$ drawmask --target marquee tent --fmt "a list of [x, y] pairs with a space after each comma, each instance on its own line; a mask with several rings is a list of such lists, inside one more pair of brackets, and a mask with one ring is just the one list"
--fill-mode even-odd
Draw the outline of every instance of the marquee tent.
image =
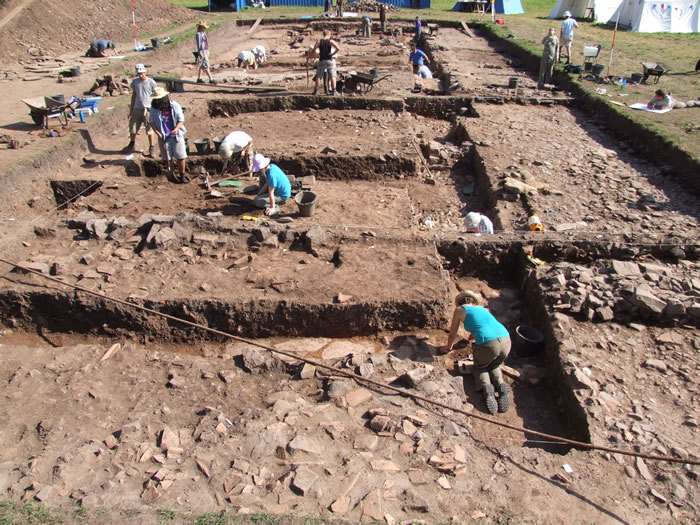
[[640, 32], [699, 32], [700, 0], [671, 0], [667, 2], [651, 0], [559, 0], [548, 16], [549, 19], [562, 18], [565, 11], [570, 11], [574, 18], [583, 18], [592, 16], [597, 23], [615, 23], [619, 14], [619, 26]]

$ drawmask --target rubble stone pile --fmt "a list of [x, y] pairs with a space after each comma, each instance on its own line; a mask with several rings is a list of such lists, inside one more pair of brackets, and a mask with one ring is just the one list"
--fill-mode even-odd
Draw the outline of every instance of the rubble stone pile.
[[561, 262], [538, 271], [540, 281], [547, 283], [545, 296], [555, 309], [573, 316], [580, 316], [590, 321], [613, 321], [628, 322], [638, 319], [644, 319], [679, 325], [700, 322], [700, 281], [697, 277], [697, 266], [694, 262], [682, 261], [674, 266], [648, 262], [637, 262], [613, 260], [589, 267]]
[[[381, 2], [377, 2], [376, 0], [357, 0], [350, 3], [344, 8], [345, 11], [352, 12], [379, 12]], [[400, 9], [393, 5], [389, 4], [385, 4], [387, 12], [392, 11], [397, 11]]]

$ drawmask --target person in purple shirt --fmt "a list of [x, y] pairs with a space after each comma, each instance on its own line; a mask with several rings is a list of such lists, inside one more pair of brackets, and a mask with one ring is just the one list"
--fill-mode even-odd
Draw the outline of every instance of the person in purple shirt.
[[159, 141], [162, 160], [169, 162], [174, 159], [180, 175], [179, 179], [181, 183], [188, 183], [189, 179], [185, 171], [187, 154], [184, 139], [184, 135], [187, 131], [184, 125], [184, 114], [180, 105], [169, 98], [169, 92], [161, 87], [156, 87], [152, 99], [149, 121]]

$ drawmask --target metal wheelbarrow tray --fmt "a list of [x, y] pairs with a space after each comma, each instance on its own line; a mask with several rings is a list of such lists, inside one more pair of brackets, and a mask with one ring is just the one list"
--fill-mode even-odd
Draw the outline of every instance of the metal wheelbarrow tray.
[[22, 102], [26, 104], [30, 109], [30, 115], [35, 124], [42, 126], [42, 128], [48, 128], [48, 122], [50, 118], [57, 118], [62, 125], [66, 126], [68, 122], [68, 116], [73, 113], [73, 107], [71, 103], [65, 103], [50, 97], [37, 97], [29, 99], [22, 99]]
[[655, 77], [654, 84], [657, 84], [661, 76], [662, 76], [671, 70], [664, 68], [661, 64], [653, 63], [646, 63], [642, 62], [643, 70], [643, 74], [642, 83], [646, 83], [647, 79], [651, 76]]
[[382, 77], [374, 76], [370, 74], [360, 73], [352, 73], [344, 77], [344, 87], [350, 90], [354, 90], [359, 86], [362, 93], [366, 94], [378, 83], [385, 79], [390, 77], [392, 75], [386, 75]]

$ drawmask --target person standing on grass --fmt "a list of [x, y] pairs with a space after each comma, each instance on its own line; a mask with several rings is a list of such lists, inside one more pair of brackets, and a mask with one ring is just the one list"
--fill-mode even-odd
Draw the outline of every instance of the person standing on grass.
[[[480, 299], [476, 293], [467, 290], [460, 293], [455, 299], [456, 308], [453, 314], [447, 345], [441, 348], [441, 353], [447, 353], [452, 350], [456, 340], [460, 325], [475, 338], [475, 342], [472, 346], [473, 362], [473, 371], [477, 389], [483, 391], [487, 408], [492, 415], [498, 412], [506, 412], [510, 406], [510, 386], [503, 378], [501, 366], [511, 350], [511, 340], [508, 330], [485, 308], [479, 305]], [[494, 396], [497, 391], [499, 395], [498, 399]]]
[[208, 77], [210, 84], [216, 84], [216, 81], [212, 77], [210, 70], [209, 59], [209, 51], [208, 38], [205, 30], [209, 27], [204, 20], [200, 20], [197, 24], [197, 31], [195, 35], [195, 39], [196, 43], [198, 56], [197, 61], [199, 67], [197, 83], [205, 83], [201, 76], [204, 71]]
[[152, 107], [149, 120], [155, 133], [159, 139], [161, 158], [168, 163], [168, 170], [170, 170], [170, 162], [174, 159], [180, 175], [179, 182], [184, 184], [190, 182], [185, 170], [187, 154], [185, 145], [184, 136], [187, 130], [184, 125], [184, 114], [182, 108], [177, 102], [170, 100], [168, 91], [158, 86], [153, 95], [151, 103]]
[[131, 88], [132, 92], [129, 113], [129, 123], [130, 143], [121, 151], [124, 153], [130, 153], [134, 151], [135, 141], [137, 135], [142, 125], [144, 126], [149, 142], [149, 148], [148, 152], [145, 156], [151, 158], [154, 156], [155, 148], [155, 140], [154, 133], [149, 122], [149, 116], [151, 105], [151, 99], [157, 86], [155, 81], [151, 78], [147, 76], [147, 71], [144, 64], [136, 64], [135, 69], [137, 76], [131, 83]]
[[571, 63], [570, 62], [571, 49], [574, 33], [574, 28], [578, 28], [578, 25], [576, 21], [569, 10], [564, 13], [565, 18], [561, 25], [560, 35], [561, 47], [567, 49], [567, 64]]
[[538, 89], [543, 89], [545, 84], [550, 84], [552, 77], [555, 62], [558, 55], [559, 47], [559, 41], [555, 34], [555, 29], [550, 27], [548, 34], [542, 39], [542, 43], [544, 46], [540, 65], [540, 69], [538, 81]]

